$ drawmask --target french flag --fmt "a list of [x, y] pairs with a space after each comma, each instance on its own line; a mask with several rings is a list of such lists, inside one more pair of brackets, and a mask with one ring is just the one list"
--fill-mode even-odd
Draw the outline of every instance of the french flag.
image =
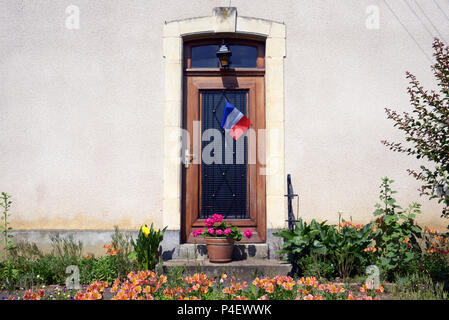
[[221, 127], [227, 131], [235, 139], [233, 140], [238, 140], [251, 125], [251, 121], [246, 117], [235, 107], [227, 101], [226, 102], [225, 107], [221, 124]]

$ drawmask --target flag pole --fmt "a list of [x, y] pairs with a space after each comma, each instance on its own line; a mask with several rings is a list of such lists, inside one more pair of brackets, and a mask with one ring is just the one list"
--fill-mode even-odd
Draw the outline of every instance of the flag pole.
[[224, 97], [226, 102], [230, 103], [230, 102], [227, 97], [225, 93], [225, 90], [222, 90], [223, 97]]
[[[227, 150], [227, 146], [228, 148], [227, 143], [226, 135], [226, 131], [225, 129], [225, 134], [223, 135], [225, 142], [224, 140], [225, 148], [225, 153]], [[226, 102], [230, 103], [225, 93], [225, 90], [222, 90], [222, 94]]]

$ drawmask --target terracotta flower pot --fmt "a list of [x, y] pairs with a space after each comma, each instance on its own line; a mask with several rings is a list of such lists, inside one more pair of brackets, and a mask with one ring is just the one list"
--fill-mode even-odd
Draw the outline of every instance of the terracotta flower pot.
[[205, 237], [210, 262], [215, 263], [224, 263], [232, 261], [232, 256], [234, 245], [234, 240], [230, 238], [222, 237]]

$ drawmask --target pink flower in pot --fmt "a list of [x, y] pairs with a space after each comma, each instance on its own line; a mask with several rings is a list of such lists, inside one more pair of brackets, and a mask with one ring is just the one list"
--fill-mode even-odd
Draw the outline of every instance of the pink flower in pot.
[[202, 234], [202, 230], [203, 229], [200, 228], [196, 229], [196, 230], [192, 232], [193, 237], [196, 237]]
[[252, 235], [252, 231], [250, 229], [246, 229], [243, 234], [247, 239], [250, 239]]
[[207, 218], [205, 221], [205, 225], [208, 227], [212, 227], [214, 225], [215, 221], [211, 218]]
[[218, 223], [222, 221], [223, 221], [223, 216], [219, 214], [215, 214], [212, 216], [212, 220], [214, 223]]
[[204, 236], [207, 247], [210, 262], [217, 263], [223, 263], [232, 261], [232, 254], [234, 245], [234, 241], [240, 241], [243, 236], [248, 239], [252, 238], [253, 232], [249, 229], [245, 230], [244, 232], [240, 231], [239, 227], [235, 226], [230, 223], [225, 221], [223, 216], [219, 214], [213, 214], [213, 216], [204, 220], [205, 228], [196, 230], [192, 232], [193, 237]]

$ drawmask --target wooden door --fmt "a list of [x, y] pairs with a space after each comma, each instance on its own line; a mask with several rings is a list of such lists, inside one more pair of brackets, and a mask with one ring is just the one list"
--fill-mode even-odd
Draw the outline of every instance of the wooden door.
[[[204, 220], [215, 212], [224, 215], [226, 220], [244, 229], [248, 228], [252, 230], [254, 235], [250, 240], [242, 240], [252, 242], [262, 242], [266, 241], [265, 178], [262, 168], [264, 152], [260, 152], [257, 148], [264, 148], [264, 137], [260, 130], [265, 128], [264, 76], [208, 76], [194, 74], [185, 76], [184, 125], [190, 137], [189, 143], [184, 146], [184, 150], [194, 154], [188, 166], [183, 166], [183, 183], [182, 220], [183, 240], [187, 242], [194, 242], [191, 232], [197, 228], [204, 227]], [[208, 163], [204, 161], [205, 157], [202, 152], [208, 151], [207, 144], [212, 142], [203, 134], [209, 129], [219, 129], [226, 99], [248, 117], [252, 123], [250, 128], [255, 135], [242, 137], [239, 146], [231, 138], [231, 146], [223, 129], [222, 136], [223, 148], [231, 148], [235, 153], [239, 150], [244, 152], [244, 160], [232, 159], [232, 164], [220, 163]], [[203, 239], [195, 239], [197, 243]], [[248, 155], [253, 152], [252, 158]]]

